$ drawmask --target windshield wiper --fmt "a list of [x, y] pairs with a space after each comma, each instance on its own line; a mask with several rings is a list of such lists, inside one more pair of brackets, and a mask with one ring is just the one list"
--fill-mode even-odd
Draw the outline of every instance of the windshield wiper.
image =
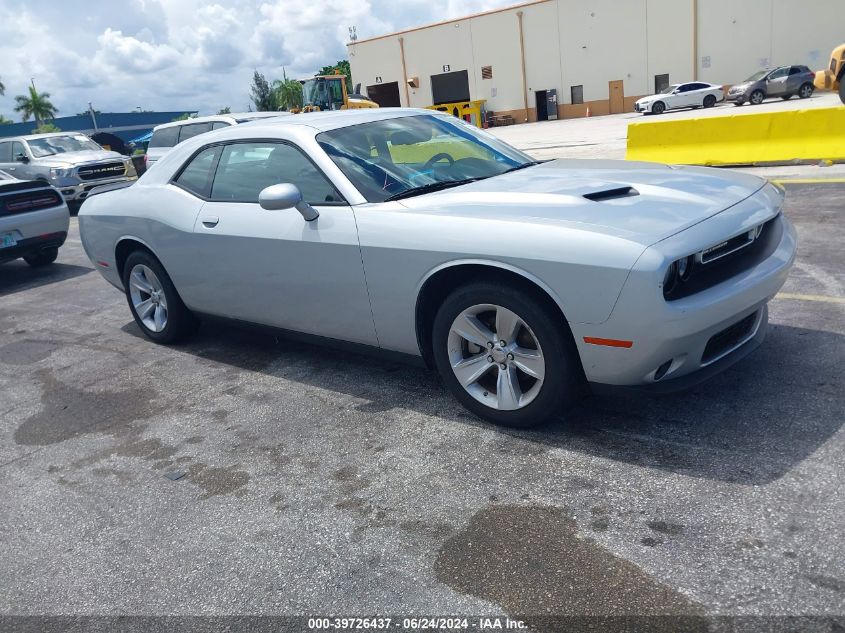
[[435, 182], [401, 191], [388, 197], [384, 201], [392, 201], [438, 191], [474, 182], [483, 179], [483, 177], [477, 177], [458, 180]]
[[545, 161], [532, 161], [508, 169], [500, 173], [504, 174], [509, 173], [529, 167], [535, 166], [540, 164]]

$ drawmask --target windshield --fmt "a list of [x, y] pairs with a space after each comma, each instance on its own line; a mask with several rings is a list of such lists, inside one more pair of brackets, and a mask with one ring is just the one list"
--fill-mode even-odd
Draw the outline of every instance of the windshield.
[[756, 73], [747, 79], [746, 78], [746, 82], [752, 82], [757, 81], [767, 76], [770, 71], [766, 70], [764, 70]]
[[70, 135], [66, 136], [60, 136], [32, 139], [26, 140], [34, 157], [39, 158], [68, 152], [89, 151], [101, 151], [103, 148], [87, 137], [83, 135]]
[[344, 104], [341, 81], [340, 77], [336, 78], [317, 78], [308, 80], [303, 83], [303, 104], [306, 106], [317, 106], [322, 110], [331, 110], [340, 109]]
[[421, 192], [435, 185], [463, 182], [495, 176], [518, 167], [531, 165], [535, 162], [529, 157], [492, 136], [455, 118], [432, 115], [423, 115], [389, 119], [336, 129], [319, 134], [316, 138], [323, 149], [369, 202], [379, 202], [419, 188]]
[[663, 90], [662, 89], [661, 94], [669, 94], [679, 87], [679, 85], [675, 84], [677, 85], [671, 85], [667, 87]]

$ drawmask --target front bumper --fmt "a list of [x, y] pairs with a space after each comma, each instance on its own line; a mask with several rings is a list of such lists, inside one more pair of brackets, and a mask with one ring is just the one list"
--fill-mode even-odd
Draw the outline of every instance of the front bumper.
[[82, 182], [77, 180], [65, 179], [55, 179], [51, 183], [61, 194], [66, 201], [82, 201], [87, 198], [91, 190], [99, 186], [117, 183], [131, 182], [137, 180], [137, 176], [120, 176], [120, 177], [91, 181]]
[[[765, 335], [767, 320], [767, 303], [784, 284], [795, 257], [796, 237], [794, 229], [781, 212], [777, 221], [781, 223], [780, 238], [772, 253], [750, 268], [705, 290], [674, 301], [665, 301], [654, 277], [634, 268], [609, 319], [601, 324], [571, 324], [587, 379], [599, 392], [614, 387], [671, 391], [705, 379], [723, 370], [759, 345]], [[706, 243], [725, 228], [725, 233], [738, 226], [737, 218], [748, 217], [749, 227], [761, 220], [752, 207], [753, 198], [661, 243], [662, 251], [677, 249], [680, 256], [693, 242]], [[632, 341], [630, 348], [602, 346], [586, 343], [584, 338]], [[725, 337], [737, 326], [743, 324], [749, 327], [734, 340]]]
[[729, 93], [725, 96], [725, 101], [730, 102], [743, 102], [748, 101], [748, 97], [745, 92]]
[[651, 104], [645, 104], [635, 103], [634, 106], [634, 111], [637, 112], [649, 112], [651, 108]]

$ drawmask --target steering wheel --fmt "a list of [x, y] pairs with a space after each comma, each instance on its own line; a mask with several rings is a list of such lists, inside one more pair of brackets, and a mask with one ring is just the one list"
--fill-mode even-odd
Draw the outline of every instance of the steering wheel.
[[425, 164], [422, 169], [423, 171], [431, 169], [435, 163], [443, 159], [447, 159], [449, 162], [449, 167], [451, 167], [455, 162], [454, 158], [448, 154], [443, 152], [440, 152], [431, 157]]

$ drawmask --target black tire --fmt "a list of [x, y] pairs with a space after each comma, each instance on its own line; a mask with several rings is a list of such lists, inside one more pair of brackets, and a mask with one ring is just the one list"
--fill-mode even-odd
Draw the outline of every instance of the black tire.
[[758, 105], [762, 104], [765, 99], [765, 93], [761, 90], [757, 89], [750, 96], [749, 100], [752, 105]]
[[742, 101], [736, 100], [738, 101], [734, 101], [733, 104], [734, 106], [739, 107], [743, 105], [745, 103]]
[[844, 80], [840, 80], [839, 91], [839, 96], [841, 101], [845, 106], [845, 78], [842, 79]]
[[717, 98], [713, 95], [708, 95], [704, 98], [703, 105], [704, 108], [711, 108], [715, 106], [717, 102]]
[[666, 110], [666, 105], [661, 101], [657, 101], [659, 102], [654, 103], [651, 110], [653, 114], [658, 115], [663, 114]]
[[[123, 269], [123, 284], [128, 305], [136, 323], [143, 333], [152, 340], [161, 344], [170, 344], [184, 340], [194, 332], [198, 325], [198, 321], [191, 311], [184, 305], [169, 276], [160, 262], [149, 252], [141, 250], [136, 250], [127, 257]], [[165, 296], [167, 307], [167, 319], [166, 324], [162, 330], [158, 332], [154, 331], [145, 325], [135, 310], [130, 292], [130, 273], [136, 265], [143, 265], [152, 270], [160, 282]]]
[[[432, 334], [433, 354], [437, 368], [448, 388], [464, 407], [479, 417], [502, 426], [526, 428], [541, 424], [557, 416], [577, 401], [584, 392], [584, 378], [579, 356], [566, 321], [549, 309], [532, 293], [511, 285], [488, 281], [480, 281], [457, 288], [447, 297], [438, 310], [434, 321]], [[539, 344], [545, 363], [545, 374], [539, 390], [533, 400], [521, 408], [513, 410], [499, 410], [484, 404], [471, 395], [460, 383], [453, 372], [449, 357], [449, 337], [453, 322], [466, 309], [483, 304], [491, 304], [503, 307], [515, 313], [530, 329]]]
[[27, 264], [34, 268], [46, 266], [53, 263], [57, 259], [58, 253], [58, 247], [53, 247], [30, 254], [23, 257]]
[[813, 94], [814, 90], [814, 86], [809, 83], [804, 83], [799, 89], [798, 94], [799, 98], [804, 99], [810, 98]]

